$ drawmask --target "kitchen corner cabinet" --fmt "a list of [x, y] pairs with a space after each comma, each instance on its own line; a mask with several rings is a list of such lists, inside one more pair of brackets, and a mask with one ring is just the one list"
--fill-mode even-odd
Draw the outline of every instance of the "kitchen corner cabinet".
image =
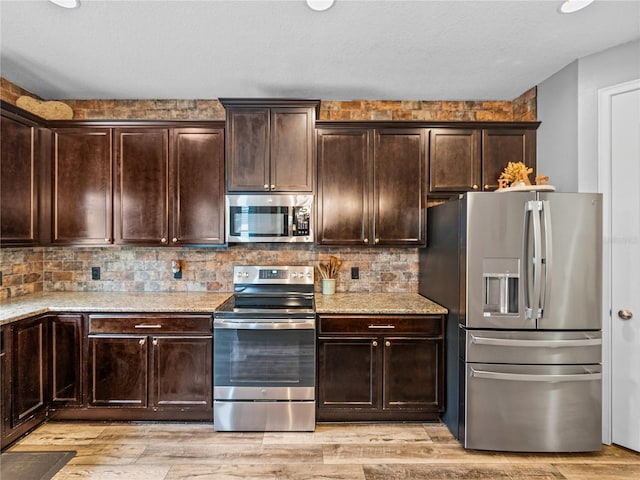
[[13, 108], [2, 102], [0, 130], [2, 134], [0, 145], [0, 219], [0, 246], [32, 246], [38, 243], [38, 163], [37, 146], [38, 130], [37, 123], [33, 120], [22, 116], [17, 112], [17, 108]]
[[89, 316], [88, 339], [88, 399], [86, 412], [75, 412], [76, 418], [113, 419], [126, 420], [145, 419], [198, 420], [207, 421], [212, 419], [212, 315], [191, 315], [179, 316], [168, 314], [123, 315], [93, 314]]
[[52, 132], [52, 185], [51, 244], [73, 244], [92, 245], [109, 244], [113, 241], [112, 218], [112, 130], [108, 128], [54, 128]]
[[426, 163], [424, 130], [419, 128], [403, 128], [331, 127], [327, 126], [317, 130], [318, 158], [318, 232], [317, 241], [319, 245], [420, 246], [425, 244], [426, 231], [424, 205], [426, 196]]
[[530, 124], [518, 124], [497, 126], [490, 128], [432, 128], [429, 132], [429, 193], [434, 195], [459, 193], [467, 191], [491, 191], [498, 188], [497, 179], [506, 166], [508, 162], [522, 162], [535, 170], [530, 178], [533, 182], [536, 165], [536, 135], [537, 121]]
[[435, 420], [444, 409], [444, 317], [440, 315], [337, 315], [321, 314], [318, 318], [318, 400], [317, 417], [319, 421]]
[[84, 359], [83, 354], [83, 314], [58, 314], [50, 317], [51, 373], [50, 381], [51, 385], [51, 401], [53, 406], [80, 406], [83, 400], [82, 393], [82, 367]]
[[220, 99], [226, 110], [227, 127], [226, 152], [227, 192], [313, 192], [315, 143], [314, 139], [316, 111], [320, 101], [310, 100], [266, 100], [244, 99]]

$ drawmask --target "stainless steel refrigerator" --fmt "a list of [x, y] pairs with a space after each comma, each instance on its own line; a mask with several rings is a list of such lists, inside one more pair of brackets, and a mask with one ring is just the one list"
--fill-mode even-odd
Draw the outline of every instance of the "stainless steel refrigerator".
[[427, 210], [427, 248], [420, 250], [419, 293], [449, 308], [446, 337], [447, 354], [446, 409], [443, 419], [455, 437], [467, 448], [484, 450], [546, 452], [596, 451], [601, 449], [601, 325], [602, 203], [600, 194], [540, 192], [472, 192]]

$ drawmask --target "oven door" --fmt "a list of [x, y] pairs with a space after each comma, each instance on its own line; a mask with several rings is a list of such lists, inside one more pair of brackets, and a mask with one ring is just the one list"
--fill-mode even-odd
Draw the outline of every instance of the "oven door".
[[290, 319], [265, 321], [230, 319], [214, 319], [214, 400], [315, 400], [315, 320]]

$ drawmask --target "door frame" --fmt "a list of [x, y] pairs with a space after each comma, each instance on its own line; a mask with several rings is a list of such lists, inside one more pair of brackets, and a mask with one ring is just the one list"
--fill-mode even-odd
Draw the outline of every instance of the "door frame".
[[640, 88], [640, 78], [638, 79], [607, 87], [598, 90], [598, 192], [603, 194], [603, 236], [602, 281], [602, 322], [602, 367], [604, 375], [602, 381], [603, 394], [602, 401], [602, 425], [603, 443], [611, 445], [612, 439], [612, 411], [611, 407], [612, 397], [612, 339], [611, 335], [612, 309], [611, 301], [612, 255], [611, 241], [612, 233], [611, 204], [612, 184], [612, 134], [611, 130], [612, 116], [612, 99], [617, 95], [623, 94]]

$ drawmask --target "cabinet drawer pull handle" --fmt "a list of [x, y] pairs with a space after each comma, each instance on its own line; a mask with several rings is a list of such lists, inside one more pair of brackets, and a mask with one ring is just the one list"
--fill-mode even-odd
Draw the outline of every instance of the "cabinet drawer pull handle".
[[377, 347], [378, 346], [378, 342], [374, 340], [372, 343], [373, 348], [374, 347]]
[[140, 339], [139, 341], [139, 345], [142, 346], [145, 344], [145, 339]]
[[160, 324], [138, 324], [133, 327], [137, 329], [149, 328], [158, 329], [162, 328], [162, 325]]
[[370, 329], [395, 329], [395, 325], [375, 325], [371, 324], [367, 326]]
[[386, 347], [390, 347], [391, 345], [390, 341], [386, 341], [385, 344]]

